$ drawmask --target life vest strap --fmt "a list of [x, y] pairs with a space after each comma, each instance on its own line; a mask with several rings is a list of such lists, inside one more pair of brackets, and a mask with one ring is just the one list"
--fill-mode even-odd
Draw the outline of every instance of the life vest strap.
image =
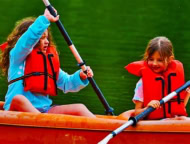
[[[168, 102], [178, 102], [178, 98], [176, 99], [172, 99]], [[184, 102], [184, 99], [180, 99], [180, 102]]]
[[48, 54], [48, 61], [49, 59], [51, 69], [53, 74], [53, 78], [54, 82], [56, 95], [57, 95], [57, 86], [56, 79], [56, 75], [53, 65], [53, 61], [52, 63], [51, 57], [53, 57], [53, 54]]
[[[159, 81], [161, 81], [162, 87], [162, 98], [164, 98], [164, 95], [165, 83], [164, 79], [162, 77], [158, 77], [154, 80]], [[163, 110], [164, 118], [166, 118], [166, 107], [164, 102], [163, 106]]]
[[[8, 86], [9, 85], [19, 80], [22, 80], [31, 76], [34, 76], [47, 75], [43, 72], [32, 72], [34, 73], [30, 73], [25, 75], [12, 80], [8, 82]], [[49, 77], [53, 79], [53, 76], [49, 74], [47, 74]]]

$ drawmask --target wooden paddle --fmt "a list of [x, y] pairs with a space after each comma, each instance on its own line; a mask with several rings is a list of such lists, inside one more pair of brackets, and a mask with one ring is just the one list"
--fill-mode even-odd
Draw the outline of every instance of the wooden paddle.
[[[107, 144], [110, 139], [112, 139], [112, 138], [120, 133], [125, 129], [132, 125], [136, 125], [137, 122], [142, 119], [155, 110], [156, 109], [152, 107], [148, 107], [146, 110], [134, 117], [129, 118], [129, 121], [125, 123], [121, 126], [108, 135], [101, 141], [97, 144]], [[161, 105], [167, 102], [175, 96], [180, 92], [190, 86], [190, 81], [187, 82], [182, 86], [176, 90], [172, 92], [166, 96], [162, 99], [160, 101], [160, 105]]]
[[[87, 68], [84, 62], [77, 51], [69, 36], [60, 20], [59, 19], [56, 23], [56, 24], [58, 27], [60, 31], [68, 45], [70, 49], [78, 63], [78, 64], [84, 72], [88, 69]], [[110, 115], [114, 115], [113, 111], [115, 110], [111, 107], [109, 105], [100, 89], [93, 78], [89, 77], [88, 78], [88, 79], [94, 90], [98, 96], [103, 105], [106, 110], [106, 114]], [[57, 15], [54, 10], [49, 1], [47, 0], [43, 0], [44, 3], [47, 8], [53, 16], [56, 16]]]

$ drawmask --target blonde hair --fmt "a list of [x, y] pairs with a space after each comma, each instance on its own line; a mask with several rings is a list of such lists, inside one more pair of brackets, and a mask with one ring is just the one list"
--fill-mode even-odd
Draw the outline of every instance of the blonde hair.
[[145, 51], [144, 55], [143, 60], [147, 61], [156, 51], [160, 54], [161, 58], [165, 61], [163, 62], [168, 62], [169, 58], [172, 57], [174, 58], [173, 46], [170, 40], [167, 38], [163, 36], [159, 36], [161, 37], [156, 37], [149, 41], [149, 42]]
[[[2, 71], [4, 75], [8, 75], [9, 61], [9, 54], [10, 52], [14, 47], [19, 38], [25, 33], [31, 24], [33, 24], [36, 18], [32, 17], [29, 17], [25, 18], [16, 22], [16, 26], [15, 27], [8, 37], [7, 36], [7, 41], [8, 45], [5, 49], [3, 53], [1, 53], [0, 58], [0, 66], [2, 69]], [[48, 36], [49, 44], [50, 46], [54, 46], [55, 48], [55, 46], [52, 39], [51, 33], [49, 27], [48, 29]], [[38, 44], [37, 43], [35, 47], [38, 46], [39, 42]]]

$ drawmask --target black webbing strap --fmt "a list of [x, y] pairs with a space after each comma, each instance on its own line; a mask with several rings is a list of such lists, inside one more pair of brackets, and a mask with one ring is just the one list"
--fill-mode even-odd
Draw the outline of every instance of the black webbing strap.
[[[165, 83], [164, 79], [162, 77], [158, 77], [157, 76], [156, 81], [160, 80], [162, 85], [162, 98], [164, 98], [164, 95]], [[166, 107], [164, 102], [163, 106], [163, 110], [164, 118], [166, 118], [166, 108], [164, 107]]]
[[54, 84], [55, 86], [55, 91], [57, 95], [57, 86], [56, 79], [56, 75], [53, 65], [53, 61], [52, 63], [51, 57], [53, 57], [53, 54], [48, 54], [48, 58], [50, 65], [53, 75]]
[[37, 51], [37, 54], [41, 54], [43, 58], [44, 66], [44, 90], [47, 90], [48, 76], [48, 71], [47, 73], [48, 69], [47, 71], [47, 65], [46, 56], [43, 52], [39, 51], [38, 53]]
[[[30, 73], [25, 75], [12, 80], [8, 82], [8, 86], [9, 85], [19, 80], [22, 80], [31, 76], [36, 76], [45, 75], [45, 73], [43, 72], [32, 72], [34, 73]], [[53, 79], [53, 76], [49, 74], [48, 75], [49, 77]]]
[[[176, 73], [170, 73], [168, 76], [168, 94], [171, 93], [172, 83], [171, 78], [172, 76], [176, 76]], [[171, 113], [171, 101], [172, 100], [168, 101], [168, 113]], [[177, 102], [180, 103], [180, 95], [178, 94], [177, 96], [179, 101]]]

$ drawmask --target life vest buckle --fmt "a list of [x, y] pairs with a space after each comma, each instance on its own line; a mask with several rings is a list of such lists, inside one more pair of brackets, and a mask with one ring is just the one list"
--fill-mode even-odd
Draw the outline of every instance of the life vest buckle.
[[42, 75], [39, 73], [41, 72], [35, 72], [31, 75], [36, 76]]

